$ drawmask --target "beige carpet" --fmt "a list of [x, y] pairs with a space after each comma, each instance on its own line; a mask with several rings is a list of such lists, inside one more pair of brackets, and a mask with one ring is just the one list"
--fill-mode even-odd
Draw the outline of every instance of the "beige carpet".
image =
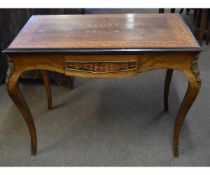
[[210, 47], [204, 47], [204, 51], [199, 62], [202, 81], [202, 87], [199, 96], [187, 116], [181, 133], [180, 144], [180, 158], [173, 158], [171, 147], [174, 123], [178, 108], [185, 92], [187, 85], [185, 77], [179, 72], [174, 73], [170, 94], [170, 112], [166, 113], [163, 112], [163, 87], [165, 72], [164, 70], [158, 70], [144, 73], [137, 76], [123, 79], [75, 79], [75, 88], [71, 91], [58, 86], [53, 85], [53, 103], [54, 109], [48, 111], [44, 88], [41, 84], [22, 84], [21, 87], [28, 102], [34, 118], [37, 130], [38, 138], [38, 153], [35, 157], [30, 155], [30, 143], [28, 131], [22, 117], [6, 93], [6, 85], [0, 86], [0, 165], [3, 166], [199, 166], [209, 166], [210, 164], [210, 97], [210, 62], [209, 58], [210, 52]]

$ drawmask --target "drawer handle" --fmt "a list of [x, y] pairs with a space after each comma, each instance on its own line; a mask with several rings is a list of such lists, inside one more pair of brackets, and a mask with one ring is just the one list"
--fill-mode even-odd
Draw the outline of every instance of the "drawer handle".
[[137, 68], [137, 62], [135, 61], [66, 61], [65, 64], [65, 69], [73, 71], [87, 72], [94, 73], [107, 73], [122, 72], [134, 70], [138, 69]]

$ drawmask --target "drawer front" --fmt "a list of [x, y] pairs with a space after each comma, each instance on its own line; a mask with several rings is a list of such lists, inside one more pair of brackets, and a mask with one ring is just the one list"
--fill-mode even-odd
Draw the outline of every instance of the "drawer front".
[[65, 74], [68, 75], [86, 77], [118, 77], [129, 76], [135, 74], [136, 74], [138, 65], [137, 62], [137, 56], [129, 56], [121, 55], [123, 56], [115, 55], [107, 55], [87, 56], [78, 56], [74, 55], [76, 56], [66, 56], [65, 59]]

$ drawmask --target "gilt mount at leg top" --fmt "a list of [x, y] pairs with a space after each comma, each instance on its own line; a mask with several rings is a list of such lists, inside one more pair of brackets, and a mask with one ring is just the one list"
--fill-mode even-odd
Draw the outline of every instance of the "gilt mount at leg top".
[[198, 54], [196, 54], [193, 59], [192, 64], [192, 71], [196, 78], [199, 85], [200, 87], [201, 85], [201, 81], [198, 65], [198, 58], [199, 58]]
[[13, 74], [13, 73], [15, 69], [14, 65], [11, 61], [10, 63], [10, 60], [8, 60], [8, 67], [5, 81], [7, 84], [9, 80]]

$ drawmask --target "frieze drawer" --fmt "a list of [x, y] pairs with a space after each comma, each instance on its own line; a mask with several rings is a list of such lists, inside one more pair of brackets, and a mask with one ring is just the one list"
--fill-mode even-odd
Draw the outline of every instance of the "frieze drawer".
[[[127, 74], [128, 75], [136, 73], [138, 65], [137, 66], [137, 61], [136, 57], [132, 56], [128, 57], [129, 56], [121, 56], [121, 60], [120, 57], [117, 60], [115, 55], [114, 59], [112, 59], [112, 56], [108, 56], [100, 55], [98, 56], [83, 56], [85, 57], [79, 56], [74, 56], [66, 57], [65, 62], [65, 72], [68, 76], [72, 74], [72, 76], [76, 75], [77, 76], [88, 75], [89, 73], [90, 77], [109, 77], [110, 73], [111, 75], [115, 74], [117, 76], [123, 75]], [[104, 57], [105, 58], [107, 59], [105, 61]], [[75, 58], [77, 57], [78, 59]]]

